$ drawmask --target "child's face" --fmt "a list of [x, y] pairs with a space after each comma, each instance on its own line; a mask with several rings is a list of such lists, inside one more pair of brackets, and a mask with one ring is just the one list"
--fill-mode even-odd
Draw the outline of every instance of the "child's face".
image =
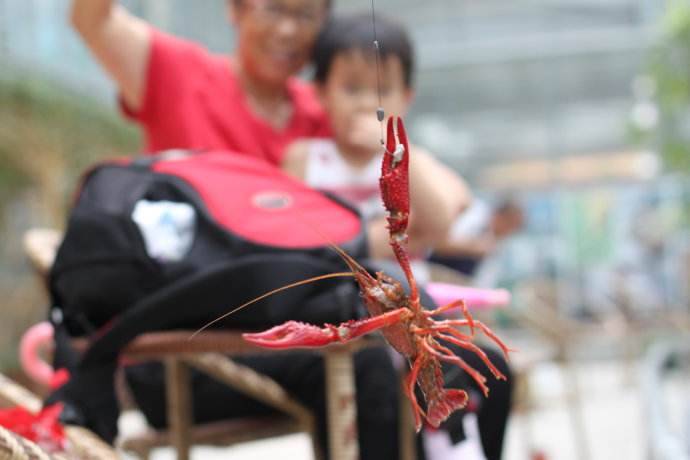
[[[336, 54], [325, 82], [319, 89], [322, 103], [329, 115], [334, 132], [335, 140], [341, 148], [353, 153], [373, 156], [378, 150], [380, 135], [380, 126], [376, 116], [376, 110], [379, 105], [377, 69], [374, 55], [357, 50], [352, 50]], [[381, 105], [385, 110], [387, 116], [404, 116], [412, 97], [412, 91], [405, 85], [403, 68], [400, 57], [390, 55], [381, 60], [379, 65], [380, 75]]]

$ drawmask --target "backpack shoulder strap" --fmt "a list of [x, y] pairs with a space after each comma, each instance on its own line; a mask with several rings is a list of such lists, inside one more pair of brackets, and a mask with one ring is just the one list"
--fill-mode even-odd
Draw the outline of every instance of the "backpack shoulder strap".
[[[66, 405], [60, 417], [63, 423], [86, 426], [111, 443], [117, 433], [116, 422], [119, 411], [113, 385], [114, 374], [119, 353], [132, 340], [145, 332], [178, 328], [200, 327], [231, 309], [268, 291], [296, 281], [334, 271], [333, 264], [303, 254], [286, 253], [282, 254], [257, 254], [230, 261], [184, 279], [141, 300], [115, 320], [110, 328], [98, 337], [75, 366], [73, 357], [62, 361], [70, 367], [71, 379], [48, 398], [48, 404], [60, 401]], [[256, 329], [282, 323], [289, 319], [317, 322], [338, 322], [359, 317], [364, 313], [359, 309], [358, 290], [352, 279], [332, 279], [312, 283], [283, 291], [231, 316], [221, 326], [248, 329]], [[257, 284], [256, 279], [265, 280]]]

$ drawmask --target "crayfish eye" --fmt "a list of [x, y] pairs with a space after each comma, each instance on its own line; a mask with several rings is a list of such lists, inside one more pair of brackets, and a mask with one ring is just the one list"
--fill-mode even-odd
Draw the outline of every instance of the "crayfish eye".
[[372, 288], [370, 292], [371, 292], [372, 296], [379, 302], [384, 304], [387, 299], [387, 293], [384, 286], [380, 287], [376, 287]]
[[403, 296], [401, 294], [401, 289], [399, 289], [399, 286], [389, 284], [382, 286], [383, 291], [385, 294], [386, 299], [394, 304], [398, 304], [402, 300]]

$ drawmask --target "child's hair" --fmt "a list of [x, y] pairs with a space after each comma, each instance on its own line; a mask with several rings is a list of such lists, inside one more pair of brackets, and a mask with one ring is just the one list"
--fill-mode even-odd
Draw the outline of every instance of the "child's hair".
[[[334, 58], [341, 52], [357, 50], [374, 55], [374, 32], [371, 14], [361, 14], [333, 17], [325, 24], [315, 45], [313, 59], [315, 67], [314, 80], [319, 83], [325, 83], [331, 68]], [[413, 86], [414, 56], [412, 45], [404, 26], [390, 19], [376, 15], [376, 37], [378, 41], [382, 60], [390, 56], [397, 56], [401, 61], [404, 74], [404, 82], [409, 89]]]

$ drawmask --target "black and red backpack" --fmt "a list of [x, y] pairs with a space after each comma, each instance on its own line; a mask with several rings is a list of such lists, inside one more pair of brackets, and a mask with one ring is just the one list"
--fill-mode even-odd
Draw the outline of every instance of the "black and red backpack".
[[[103, 415], [116, 409], [112, 392], [112, 376], [120, 349], [142, 332], [180, 328], [195, 329], [235, 307], [278, 287], [307, 278], [347, 269], [330, 245], [336, 244], [358, 259], [366, 256], [366, 239], [358, 212], [331, 197], [309, 188], [262, 161], [226, 152], [172, 152], [153, 157], [106, 162], [85, 173], [71, 210], [65, 236], [57, 254], [49, 279], [52, 307], [50, 317], [56, 332], [55, 368], [67, 368], [73, 377], [48, 400], [65, 402], [72, 410], [62, 412], [64, 421], [88, 426], [110, 441], [115, 435], [111, 419]], [[221, 321], [218, 327], [260, 329], [292, 319], [317, 323], [335, 323], [363, 316], [356, 285], [349, 277], [316, 282], [280, 292]], [[166, 212], [181, 207], [186, 213], [180, 239], [175, 235], [180, 226], [166, 229]], [[76, 356], [68, 347], [71, 337], [87, 336], [95, 340], [84, 356]], [[172, 251], [152, 254], [151, 248], [173, 234]], [[99, 403], [92, 398], [93, 387], [105, 392]], [[140, 209], [154, 209], [152, 213], [140, 215]]]
[[[218, 271], [232, 270], [220, 288], [218, 305], [202, 309], [188, 307], [201, 323], [269, 290], [313, 274], [342, 269], [343, 265], [329, 244], [337, 244], [356, 258], [365, 257], [365, 239], [358, 213], [341, 202], [309, 188], [266, 163], [246, 156], [223, 152], [194, 153], [172, 152], [154, 157], [103, 163], [93, 168], [84, 176], [71, 211], [65, 236], [50, 274], [52, 301], [74, 336], [92, 333], [148, 296]], [[155, 226], [164, 226], [166, 215], [157, 214], [153, 234], [147, 236], [135, 217], [143, 204], [155, 209], [155, 204], [184, 205], [193, 214], [185, 251], [173, 257], [152, 255], [146, 246], [170, 235], [171, 231], [163, 228], [160, 236], [155, 234]], [[236, 327], [261, 327], [273, 322], [302, 315], [290, 308], [266, 309], [260, 305], [228, 319]], [[331, 286], [326, 281], [285, 295], [301, 297]], [[206, 290], [192, 294], [199, 298], [216, 295]], [[319, 312], [310, 312], [304, 319], [319, 320]], [[172, 318], [176, 313], [164, 310], [160, 315]], [[185, 327], [194, 327], [184, 312]], [[285, 303], [279, 296], [274, 301]]]

